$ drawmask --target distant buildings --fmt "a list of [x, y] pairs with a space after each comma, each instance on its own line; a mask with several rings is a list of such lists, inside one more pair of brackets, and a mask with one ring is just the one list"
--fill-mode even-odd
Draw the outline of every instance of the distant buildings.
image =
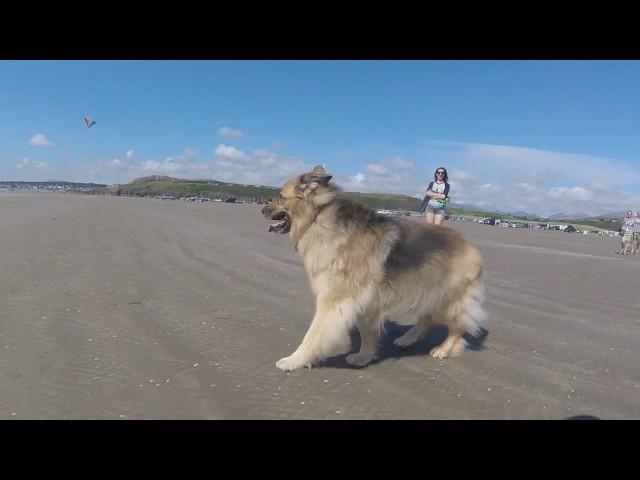
[[88, 183], [80, 183], [61, 181], [35, 182], [19, 181], [2, 181], [0, 184], [0, 190], [9, 191], [40, 191], [71, 192], [94, 193], [107, 187], [108, 185]]

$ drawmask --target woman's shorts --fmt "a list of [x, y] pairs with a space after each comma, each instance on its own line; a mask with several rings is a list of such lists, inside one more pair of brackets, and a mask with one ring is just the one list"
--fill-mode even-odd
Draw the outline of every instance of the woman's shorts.
[[427, 205], [425, 211], [425, 213], [432, 213], [436, 215], [439, 215], [446, 216], [446, 209], [438, 207], [433, 207], [432, 205], [428, 204]]

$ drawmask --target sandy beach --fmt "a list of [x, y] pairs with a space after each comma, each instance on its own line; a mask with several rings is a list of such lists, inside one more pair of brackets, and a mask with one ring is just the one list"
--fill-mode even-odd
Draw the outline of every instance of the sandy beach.
[[301, 260], [287, 236], [269, 234], [259, 206], [65, 194], [0, 192], [0, 419], [561, 419], [577, 415], [591, 415], [605, 419], [640, 419], [640, 258], [615, 255], [621, 244], [618, 238], [448, 222], [480, 249], [485, 258], [488, 316], [483, 335], [463, 357], [441, 362], [425, 355], [443, 336], [437, 327], [422, 341], [407, 351], [396, 350], [391, 343], [406, 327], [389, 323], [376, 363], [362, 369], [350, 368], [340, 357], [314, 369], [283, 373], [274, 363], [297, 348], [313, 316], [314, 303]]

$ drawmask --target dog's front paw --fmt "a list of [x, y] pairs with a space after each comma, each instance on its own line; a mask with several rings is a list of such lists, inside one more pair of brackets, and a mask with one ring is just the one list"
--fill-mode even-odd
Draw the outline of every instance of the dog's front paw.
[[439, 359], [445, 359], [450, 357], [450, 351], [451, 349], [447, 347], [440, 346], [435, 348], [430, 351], [430, 356]]
[[276, 367], [284, 371], [290, 371], [298, 369], [306, 366], [310, 368], [312, 366], [308, 362], [302, 361], [299, 356], [292, 355], [283, 358], [276, 362]]
[[359, 353], [355, 353], [346, 356], [346, 362], [353, 366], [357, 366], [362, 367], [368, 365], [373, 359], [373, 355], [362, 355]]

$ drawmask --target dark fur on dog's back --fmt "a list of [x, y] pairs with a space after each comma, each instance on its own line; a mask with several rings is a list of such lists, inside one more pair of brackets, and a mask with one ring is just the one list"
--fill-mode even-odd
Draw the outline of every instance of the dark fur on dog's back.
[[390, 222], [398, 229], [399, 235], [390, 252], [385, 263], [385, 272], [389, 275], [394, 275], [423, 263], [428, 255], [440, 251], [450, 250], [456, 246], [446, 242], [450, 235], [444, 235], [442, 230], [434, 228], [424, 229], [411, 228], [411, 220], [397, 219], [390, 219]]
[[389, 218], [379, 214], [374, 210], [356, 200], [340, 195], [332, 202], [336, 209], [336, 224], [341, 227], [346, 228], [359, 228], [357, 227], [368, 228], [389, 223]]

